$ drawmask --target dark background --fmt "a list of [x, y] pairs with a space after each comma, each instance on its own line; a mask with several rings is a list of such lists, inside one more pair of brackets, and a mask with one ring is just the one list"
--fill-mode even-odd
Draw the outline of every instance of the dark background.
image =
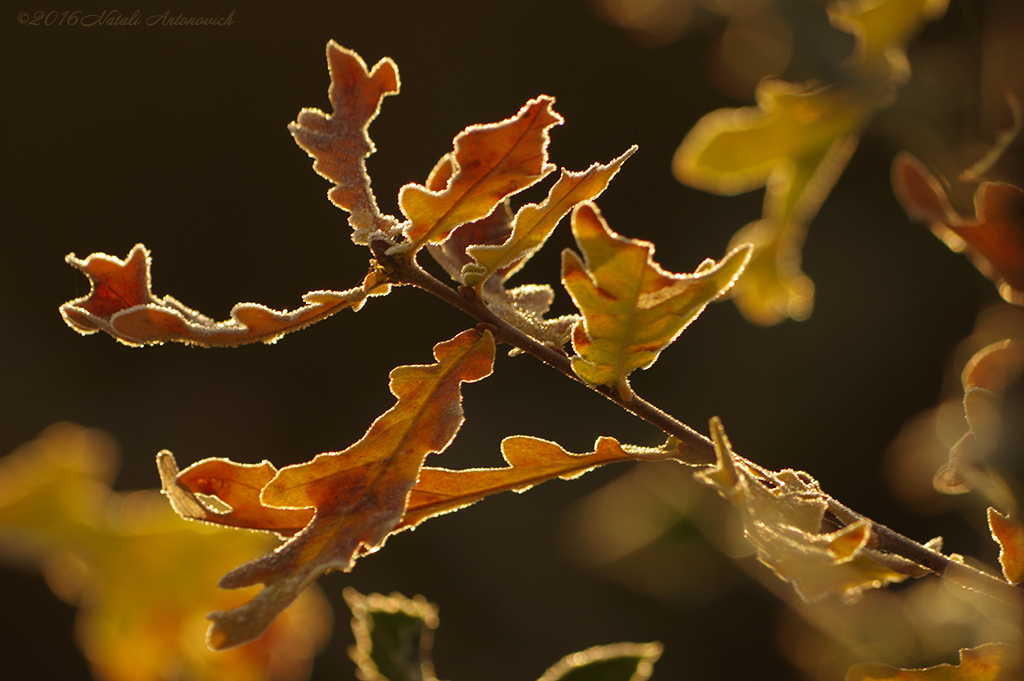
[[[60, 320], [58, 305], [88, 292], [88, 281], [62, 261], [68, 252], [124, 255], [140, 241], [153, 251], [154, 289], [220, 320], [238, 300], [294, 309], [308, 289], [348, 289], [365, 273], [366, 252], [350, 243], [344, 214], [326, 200], [328, 187], [285, 129], [303, 106], [329, 109], [324, 47], [331, 37], [371, 63], [390, 55], [400, 67], [402, 93], [387, 99], [370, 133], [379, 151], [367, 163], [382, 210], [394, 213], [401, 184], [422, 181], [462, 127], [511, 117], [531, 96], [551, 94], [567, 124], [552, 131], [552, 162], [575, 171], [640, 146], [599, 202], [606, 218], [619, 233], [655, 241], [659, 263], [673, 272], [691, 271], [706, 257], [720, 258], [732, 233], [760, 214], [761, 191], [733, 198], [708, 195], [678, 184], [668, 169], [674, 149], [699, 116], [718, 107], [750, 104], [727, 96], [712, 77], [714, 53], [725, 22], [709, 13], [685, 38], [648, 47], [580, 1], [520, 0], [514, 3], [340, 0], [275, 7], [181, 2], [169, 7], [172, 16], [235, 15], [228, 27], [50, 27], [21, 25], [15, 13], [55, 9], [23, 2], [2, 15], [4, 201], [0, 277], [0, 452], [11, 451], [57, 420], [106, 429], [120, 441], [125, 455], [117, 490], [157, 487], [154, 453], [170, 448], [182, 465], [213, 455], [285, 465], [349, 445], [391, 404], [386, 375], [395, 365], [429, 362], [431, 346], [472, 325], [459, 313], [415, 291], [401, 290], [268, 346], [205, 350], [173, 345], [132, 350], [100, 334], [81, 338]], [[920, 540], [942, 533], [950, 550], [993, 557], [958, 515], [917, 518], [892, 499], [879, 474], [884, 449], [908, 417], [936, 403], [949, 357], [984, 305], [998, 300], [993, 286], [922, 227], [909, 223], [890, 191], [888, 168], [897, 144], [882, 126], [873, 126], [811, 228], [803, 265], [818, 287], [813, 317], [767, 329], [750, 326], [730, 303], [712, 306], [634, 387], [648, 399], [703, 432], [711, 415], [722, 416], [737, 449], [765, 466], [808, 469], [843, 502]], [[314, 666], [314, 679], [351, 679], [343, 588], [424, 595], [442, 607], [434, 661], [442, 679], [534, 679], [563, 655], [601, 642], [661, 640], [667, 648], [654, 673], [660, 679], [798, 678], [776, 651], [773, 630], [779, 603], [754, 582], [712, 603], [687, 608], [646, 598], [573, 566], [559, 546], [561, 518], [569, 505], [622, 473], [612, 467], [571, 483], [554, 482], [523, 495], [504, 495], [392, 538], [385, 550], [319, 582], [337, 608], [335, 637]], [[467, 422], [445, 460], [453, 467], [498, 465], [500, 438], [520, 432], [556, 440], [571, 451], [588, 451], [598, 434], [646, 445], [659, 441], [657, 432], [528, 358], [499, 357], [493, 378], [464, 388]], [[5, 569], [0, 578], [4, 678], [88, 679], [87, 666], [70, 641], [74, 610], [56, 600], [36, 573]], [[964, 2], [925, 30], [916, 50], [960, 38], [976, 41], [986, 5]], [[817, 6], [825, 62], [795, 61], [793, 78], [825, 74], [850, 47], [849, 35], [829, 31]], [[518, 279], [520, 283], [557, 281], [558, 252], [572, 241], [565, 225]], [[149, 17], [169, 8], [143, 2], [119, 11]], [[558, 312], [568, 312], [568, 296], [559, 288]], [[93, 14], [112, 6], [68, 6]]]

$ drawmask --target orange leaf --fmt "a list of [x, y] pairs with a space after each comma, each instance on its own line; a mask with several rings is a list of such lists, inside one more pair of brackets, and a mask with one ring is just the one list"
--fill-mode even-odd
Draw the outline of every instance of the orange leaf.
[[87, 275], [92, 286], [89, 295], [67, 302], [59, 308], [66, 323], [83, 335], [103, 331], [124, 344], [134, 346], [174, 341], [204, 346], [234, 346], [260, 341], [270, 344], [285, 334], [317, 322], [343, 309], [350, 308], [358, 310], [369, 296], [387, 293], [389, 288], [371, 272], [361, 285], [343, 292], [315, 291], [302, 296], [307, 305], [291, 311], [281, 312], [253, 303], [239, 303], [232, 308], [230, 321], [217, 322], [186, 306], [170, 296], [158, 298], [151, 293], [150, 256], [144, 245], [138, 243], [124, 260], [102, 253], [94, 253], [82, 261], [70, 253], [65, 260]]
[[[504, 439], [501, 444], [502, 455], [509, 466], [502, 468], [455, 470], [425, 467], [410, 494], [406, 512], [396, 530], [411, 528], [428, 518], [453, 511], [470, 505], [489, 495], [505, 491], [523, 492], [542, 482], [555, 478], [572, 479], [602, 465], [641, 458], [651, 460], [654, 456], [622, 447], [614, 438], [602, 437], [597, 440], [594, 452], [589, 454], [572, 454], [554, 442], [527, 436], [512, 436]], [[669, 458], [672, 454], [667, 451], [659, 458]]]
[[398, 194], [401, 211], [411, 220], [404, 230], [411, 243], [404, 248], [414, 251], [427, 242], [443, 242], [457, 226], [485, 217], [505, 198], [537, 182], [556, 168], [547, 161], [548, 129], [564, 120], [550, 108], [554, 98], [542, 96], [530, 101], [513, 117], [497, 123], [471, 126], [455, 137], [453, 155], [447, 157], [451, 174], [443, 191], [415, 184], [404, 185]]
[[[260, 502], [260, 492], [279, 471], [266, 460], [260, 464], [243, 464], [220, 458], [210, 458], [196, 463], [179, 473], [173, 454], [165, 450], [156, 456], [164, 493], [177, 513], [185, 518], [226, 526], [269, 531], [286, 536], [295, 534], [308, 524], [314, 515], [311, 509], [284, 509], [267, 506]], [[200, 499], [197, 494], [213, 496], [229, 506], [229, 510], [221, 511]]]
[[963, 216], [953, 206], [940, 180], [930, 173], [921, 162], [906, 152], [901, 152], [893, 161], [892, 180], [896, 196], [912, 219], [931, 223], [932, 231], [956, 252], [966, 249], [974, 265], [987, 277], [995, 282], [1002, 297], [1013, 304], [1024, 305], [1024, 191], [1012, 185], [996, 182], [981, 182], [974, 193], [975, 216]]
[[397, 67], [390, 58], [381, 59], [368, 73], [365, 63], [357, 53], [340, 46], [332, 40], [326, 46], [331, 83], [328, 95], [335, 113], [328, 115], [317, 109], [303, 109], [289, 128], [297, 144], [315, 159], [314, 170], [336, 184], [328, 194], [333, 203], [350, 213], [349, 221], [353, 229], [352, 241], [367, 245], [369, 234], [378, 229], [389, 230], [397, 225], [397, 219], [380, 214], [365, 168], [365, 159], [376, 150], [366, 130], [378, 113], [383, 97], [399, 92], [400, 84]]
[[[269, 554], [234, 569], [221, 579], [221, 588], [234, 589], [261, 583], [266, 587], [249, 602], [232, 610], [210, 613], [209, 645], [217, 649], [231, 648], [259, 637], [276, 616], [322, 573], [331, 569], [349, 570], [359, 555], [377, 550], [402, 519], [410, 491], [428, 454], [445, 450], [463, 422], [460, 383], [478, 381], [491, 373], [495, 349], [491, 334], [470, 330], [434, 347], [435, 364], [398, 367], [391, 372], [390, 390], [399, 399], [393, 407], [377, 418], [360, 440], [342, 452], [320, 454], [310, 462], [283, 468], [263, 487], [259, 500], [262, 505], [282, 509], [315, 509], [314, 517], [304, 529]], [[228, 493], [251, 502], [252, 492], [228, 487]]]
[[1005, 579], [1012, 584], [1019, 584], [1024, 582], [1024, 528], [1020, 524], [1001, 514], [995, 508], [989, 507], [988, 512], [988, 520], [992, 538], [1000, 545], [1000, 553], [999, 560]]

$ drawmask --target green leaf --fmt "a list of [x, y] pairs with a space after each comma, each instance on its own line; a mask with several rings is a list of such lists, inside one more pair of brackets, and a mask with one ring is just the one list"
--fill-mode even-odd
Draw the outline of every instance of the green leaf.
[[643, 644], [631, 643], [622, 643], [595, 647], [567, 656], [546, 671], [539, 681], [643, 681], [649, 678], [653, 670], [653, 665], [662, 654], [662, 644], [655, 642]]
[[436, 681], [431, 660], [433, 630], [438, 626], [437, 607], [420, 596], [410, 599], [396, 593], [386, 597], [380, 594], [363, 595], [348, 587], [344, 592], [345, 599], [353, 614], [352, 627], [356, 643], [348, 653], [358, 667], [360, 679], [364, 681]]

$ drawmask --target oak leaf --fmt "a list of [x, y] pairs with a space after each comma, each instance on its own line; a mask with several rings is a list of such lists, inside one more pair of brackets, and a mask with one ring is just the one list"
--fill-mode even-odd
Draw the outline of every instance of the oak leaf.
[[[378, 549], [404, 516], [410, 488], [415, 484], [426, 455], [445, 450], [462, 424], [460, 384], [479, 380], [491, 374], [495, 346], [491, 334], [470, 330], [434, 347], [435, 364], [402, 366], [391, 371], [390, 391], [399, 399], [393, 407], [376, 419], [361, 439], [344, 451], [317, 455], [312, 461], [282, 468], [260, 489], [259, 504], [276, 509], [316, 509], [311, 521], [275, 551], [230, 571], [220, 581], [221, 588], [232, 589], [263, 583], [265, 588], [246, 604], [232, 610], [212, 613], [208, 641], [214, 649], [227, 649], [257, 638], [270, 624], [274, 618], [323, 572], [333, 569], [349, 570], [358, 556]], [[251, 489], [228, 487], [229, 492], [249, 505], [254, 501]]]
[[969, 649], [960, 649], [960, 664], [956, 665], [943, 664], [923, 669], [898, 669], [888, 665], [876, 663], [864, 663], [856, 665], [847, 672], [845, 681], [1017, 681], [1024, 676], [1024, 667], [1020, 649], [1003, 644], [989, 643]]
[[554, 98], [542, 96], [527, 102], [514, 117], [496, 123], [470, 126], [454, 138], [454, 151], [438, 163], [450, 163], [451, 173], [443, 190], [435, 190], [416, 184], [407, 184], [399, 191], [399, 206], [410, 222], [403, 228], [408, 241], [398, 246], [401, 250], [414, 252], [424, 244], [443, 242], [460, 225], [486, 217], [507, 197], [532, 185], [556, 168], [547, 159], [548, 131], [550, 127], [561, 124], [564, 120], [550, 108]]
[[864, 589], [880, 587], [906, 578], [873, 558], [867, 546], [871, 536], [871, 522], [861, 520], [833, 532], [822, 532], [822, 523], [828, 507], [828, 498], [814, 479], [805, 472], [789, 470], [774, 472], [756, 468], [735, 456], [718, 417], [711, 419], [710, 428], [718, 460], [713, 468], [695, 474], [696, 478], [715, 489], [738, 509], [746, 538], [756, 547], [759, 560], [774, 571], [780, 578], [791, 583], [799, 596], [810, 603], [834, 592], [845, 600], [855, 600]]
[[[114, 492], [108, 487], [118, 468], [117, 445], [103, 433], [64, 423], [49, 427], [38, 439], [0, 460], [0, 559], [38, 563], [55, 594], [78, 607], [75, 625], [76, 642], [89, 661], [94, 677], [101, 681], [163, 681], [171, 669], [182, 678], [200, 678], [212, 681], [249, 681], [294, 680], [308, 675], [314, 653], [326, 642], [330, 628], [330, 608], [317, 589], [309, 590], [273, 624], [267, 636], [248, 646], [220, 654], [196, 644], [206, 626], [204, 615], [212, 605], [227, 609], [242, 602], [247, 595], [216, 589], [216, 577], [235, 563], [271, 549], [269, 537], [183, 522], [154, 491]], [[6, 619], [13, 622], [21, 613], [7, 612]]]
[[721, 194], [735, 194], [767, 186], [762, 218], [745, 226], [729, 244], [751, 243], [756, 247], [750, 264], [731, 294], [744, 315], [754, 323], [772, 325], [786, 318], [805, 319], [813, 307], [813, 282], [800, 271], [801, 251], [808, 225], [842, 172], [857, 145], [859, 134], [873, 113], [890, 102], [897, 86], [908, 79], [909, 69], [903, 49], [924, 20], [938, 18], [945, 10], [946, 0], [881, 0], [834, 2], [827, 7], [831, 23], [855, 36], [855, 51], [848, 63], [848, 84], [790, 83], [767, 78], [756, 88], [757, 107], [718, 110], [704, 116], [686, 136], [675, 154], [672, 167], [678, 180], [693, 187]]
[[995, 508], [989, 507], [988, 512], [988, 523], [992, 537], [1000, 547], [999, 561], [1005, 578], [1008, 582], [1015, 585], [1024, 582], [1024, 526], [1009, 516], [1001, 514]]
[[370, 186], [370, 181], [365, 168], [365, 160], [375, 149], [366, 129], [378, 114], [383, 97], [399, 92], [400, 82], [397, 67], [390, 58], [383, 59], [368, 72], [365, 62], [357, 53], [340, 46], [332, 40], [327, 44], [327, 56], [331, 81], [328, 93], [334, 112], [330, 116], [317, 109], [303, 109], [289, 128], [297, 144], [315, 159], [314, 170], [337, 185], [328, 192], [332, 202], [350, 213], [349, 222], [353, 229], [352, 240], [358, 244], [367, 244], [369, 235], [376, 230], [394, 231], [398, 220], [381, 214]]
[[134, 346], [172, 341], [203, 346], [235, 346], [255, 342], [273, 343], [285, 334], [308, 326], [346, 308], [358, 310], [369, 296], [386, 294], [390, 288], [374, 273], [368, 274], [361, 285], [345, 291], [316, 291], [305, 294], [303, 307], [284, 312], [253, 303], [239, 303], [232, 308], [230, 321], [217, 322], [186, 306], [170, 296], [156, 297], [151, 293], [150, 252], [141, 244], [137, 244], [124, 260], [101, 253], [94, 253], [82, 261], [70, 253], [65, 260], [88, 276], [91, 286], [90, 294], [61, 305], [60, 311], [66, 323], [84, 336], [102, 330], [126, 345]]
[[903, 151], [893, 160], [892, 181], [897, 198], [912, 219], [929, 223], [933, 232], [955, 252], [965, 251], [977, 268], [996, 285], [1001, 296], [1008, 302], [1024, 306], [1024, 190], [1009, 184], [998, 182], [980, 182], [974, 194], [974, 216], [964, 215], [954, 208], [942, 183], [918, 159]]
[[571, 361], [574, 372], [588, 383], [616, 389], [624, 398], [631, 395], [627, 376], [634, 370], [651, 366], [664, 348], [668, 346], [705, 307], [731, 287], [749, 258], [750, 247], [738, 247], [717, 263], [708, 259], [692, 274], [674, 274], [662, 270], [652, 259], [654, 247], [648, 242], [623, 238], [612, 231], [593, 204], [586, 201], [573, 210], [572, 230], [585, 259], [568, 250], [563, 252], [562, 281], [583, 315], [583, 322], [575, 326], [572, 339], [577, 356]]

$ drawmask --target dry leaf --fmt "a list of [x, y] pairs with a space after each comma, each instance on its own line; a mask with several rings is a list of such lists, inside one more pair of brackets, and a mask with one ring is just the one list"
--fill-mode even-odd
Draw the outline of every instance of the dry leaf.
[[865, 663], [856, 665], [849, 670], [846, 676], [846, 681], [1019, 681], [1024, 675], [1024, 668], [1020, 650], [1011, 646], [995, 643], [990, 643], [973, 648], [960, 650], [960, 664], [955, 666], [947, 664], [943, 664], [925, 669], [905, 670], [878, 663]]
[[151, 291], [149, 251], [138, 243], [124, 260], [97, 252], [80, 261], [73, 253], [67, 256], [66, 261], [87, 275], [91, 285], [90, 294], [61, 305], [60, 311], [66, 323], [79, 333], [88, 334], [104, 331], [126, 345], [134, 346], [174, 341], [203, 346], [234, 346], [256, 342], [272, 343], [285, 334], [308, 326], [346, 308], [358, 310], [369, 296], [386, 294], [390, 288], [374, 273], [368, 274], [362, 285], [343, 292], [315, 291], [302, 296], [307, 305], [283, 313], [255, 303], [239, 303], [232, 308], [230, 321], [217, 322], [186, 306], [170, 296], [156, 298]]
[[398, 223], [394, 218], [380, 214], [365, 168], [365, 160], [375, 149], [366, 129], [378, 114], [383, 97], [398, 92], [400, 85], [397, 67], [389, 57], [381, 60], [368, 72], [365, 63], [357, 53], [340, 46], [332, 40], [328, 43], [327, 54], [331, 83], [328, 93], [334, 112], [328, 115], [317, 109], [303, 109], [289, 128], [297, 144], [315, 159], [314, 170], [337, 185], [328, 193], [333, 203], [350, 213], [349, 222], [353, 229], [352, 240], [358, 244], [367, 244], [369, 235], [376, 230], [391, 231]]

